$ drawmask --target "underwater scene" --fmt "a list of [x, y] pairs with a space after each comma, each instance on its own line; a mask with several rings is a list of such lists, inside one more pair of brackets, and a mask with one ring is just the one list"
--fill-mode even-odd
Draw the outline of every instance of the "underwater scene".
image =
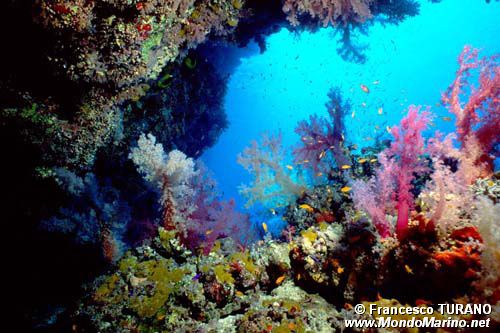
[[4, 60], [0, 64], [0, 130], [3, 155], [3, 243], [4, 299], [12, 332], [69, 333], [170, 333], [441, 332], [500, 332], [500, 0], [4, 0], [0, 16]]

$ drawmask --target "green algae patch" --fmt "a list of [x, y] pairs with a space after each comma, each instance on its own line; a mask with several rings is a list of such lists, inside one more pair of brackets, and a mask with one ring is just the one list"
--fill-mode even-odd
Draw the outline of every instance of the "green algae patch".
[[214, 273], [217, 280], [219, 282], [223, 284], [234, 284], [234, 280], [233, 276], [229, 273], [229, 266], [227, 265], [219, 264], [214, 267]]
[[153, 31], [148, 37], [142, 46], [141, 53], [143, 61], [147, 63], [149, 61], [151, 53], [157, 48], [162, 46], [162, 41], [166, 28], [166, 19], [162, 17], [160, 21], [152, 26]]
[[238, 262], [243, 264], [247, 271], [253, 275], [257, 274], [258, 273], [258, 269], [254, 262], [250, 256], [250, 252], [247, 250], [244, 252], [237, 252], [231, 255], [230, 260], [232, 262]]
[[220, 241], [215, 241], [213, 246], [211, 250], [211, 252], [215, 253], [219, 252], [221, 248], [221, 244]]
[[104, 301], [112, 294], [116, 287], [117, 282], [119, 281], [119, 277], [118, 274], [114, 274], [110, 276], [97, 288], [97, 289], [94, 294], [94, 297], [96, 301]]
[[129, 254], [130, 255], [127, 255], [120, 261], [118, 265], [119, 271], [123, 273], [127, 273], [129, 271], [135, 269], [135, 266], [136, 268], [138, 262], [137, 258]]
[[160, 228], [158, 229], [159, 233], [159, 237], [161, 244], [164, 249], [169, 250], [171, 249], [171, 246], [170, 241], [176, 238], [176, 234], [174, 230], [170, 230], [170, 231], [163, 228]]
[[167, 259], [163, 259], [161, 260], [153, 260], [142, 262], [137, 265], [137, 271], [136, 275], [148, 279], [146, 284], [153, 283], [154, 287], [145, 294], [140, 293], [132, 297], [130, 301], [131, 308], [141, 317], [152, 317], [164, 306], [170, 296], [176, 289], [176, 284], [180, 282], [189, 271], [188, 269], [172, 268], [172, 261]]

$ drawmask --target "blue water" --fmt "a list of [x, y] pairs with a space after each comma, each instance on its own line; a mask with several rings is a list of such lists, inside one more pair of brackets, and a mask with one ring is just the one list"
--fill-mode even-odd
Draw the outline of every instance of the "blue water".
[[[429, 105], [436, 116], [434, 128], [444, 132], [453, 131], [453, 123], [443, 121], [440, 116], [450, 116], [445, 109], [436, 105], [440, 100], [441, 94], [453, 80], [457, 65], [456, 59], [466, 43], [482, 49], [482, 56], [500, 52], [499, 33], [500, 3], [468, 0], [445, 0], [436, 5], [422, 0], [420, 14], [403, 22], [397, 26], [373, 25], [368, 35], [358, 39], [369, 46], [366, 51], [367, 61], [363, 64], [348, 63], [339, 57], [336, 50], [338, 46], [331, 28], [323, 29], [315, 33], [294, 34], [285, 29], [267, 38], [267, 49], [264, 53], [242, 58], [239, 66], [234, 70], [229, 82], [225, 105], [230, 125], [217, 144], [205, 153], [202, 158], [213, 172], [225, 197], [234, 199], [241, 208], [246, 201], [238, 194], [238, 185], [251, 182], [251, 177], [236, 161], [236, 156], [253, 140], [258, 138], [262, 132], [275, 133], [282, 131], [284, 145], [290, 147], [298, 143], [299, 137], [293, 132], [297, 122], [313, 114], [326, 115], [327, 92], [333, 86], [341, 87], [344, 97], [352, 100], [354, 114], [347, 117], [347, 134], [350, 141], [361, 145], [370, 143], [370, 138], [399, 121], [409, 104]], [[367, 94], [360, 89], [360, 84], [364, 84], [372, 90]], [[377, 109], [383, 107], [383, 114], [379, 116]]]

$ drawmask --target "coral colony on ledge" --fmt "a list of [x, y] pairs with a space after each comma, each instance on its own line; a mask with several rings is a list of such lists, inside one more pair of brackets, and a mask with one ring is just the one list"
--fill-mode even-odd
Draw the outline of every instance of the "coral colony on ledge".
[[[0, 122], [4, 155], [2, 179], [4, 198], [5, 275], [11, 280], [3, 287], [14, 295], [4, 303], [14, 310], [12, 332], [138, 333], [169, 332], [498, 332], [500, 327], [500, 44], [484, 41], [494, 49], [470, 45], [467, 38], [449, 41], [452, 52], [431, 52], [430, 59], [404, 59], [386, 46], [396, 49], [399, 39], [415, 37], [404, 25], [441, 8], [471, 7], [471, 14], [481, 10], [489, 16], [454, 19], [489, 23], [498, 38], [500, 9], [498, 1], [334, 0], [9, 0], [3, 3], [0, 22], [5, 49], [0, 71]], [[320, 44], [308, 45], [311, 53], [335, 49], [330, 61], [340, 68], [350, 66], [369, 79], [371, 57], [382, 51], [395, 58], [379, 65], [387, 71], [399, 70], [391, 61], [411, 68], [413, 61], [427, 61], [437, 67], [416, 73], [441, 97], [439, 102], [426, 95], [401, 103], [381, 92], [378, 78], [352, 85], [334, 75], [315, 97], [302, 95], [299, 87], [292, 95], [328, 101], [322, 108], [297, 111], [304, 120], [289, 122], [288, 100], [279, 100], [280, 124], [257, 119], [267, 129], [233, 157], [241, 176], [238, 197], [227, 197], [226, 180], [239, 177], [221, 155], [216, 174], [203, 159], [229, 133], [240, 110], [225, 102], [228, 90], [247, 85], [232, 78], [239, 65], [272, 51], [271, 36], [292, 32], [298, 39], [324, 33]], [[358, 311], [360, 305], [367, 308], [432, 308], [437, 326], [380, 327], [348, 326], [349, 319], [387, 319], [388, 313]], [[306, 55], [280, 57], [309, 76], [301, 82], [303, 88], [332, 73], [311, 70]], [[423, 320], [424, 315], [398, 312], [391, 320]], [[463, 31], [481, 43], [483, 35], [466, 25]], [[386, 123], [375, 124], [366, 111], [371, 108]], [[413, 77], [392, 87], [411, 86]], [[467, 326], [473, 321], [482, 320], [482, 328]], [[235, 133], [231, 145], [238, 146], [240, 133]], [[424, 21], [433, 26], [439, 35], [439, 22]], [[469, 305], [490, 311], [466, 311]], [[372, 138], [360, 138], [374, 127]], [[448, 86], [435, 86], [433, 81], [448, 82]], [[256, 89], [267, 87], [262, 77]]]

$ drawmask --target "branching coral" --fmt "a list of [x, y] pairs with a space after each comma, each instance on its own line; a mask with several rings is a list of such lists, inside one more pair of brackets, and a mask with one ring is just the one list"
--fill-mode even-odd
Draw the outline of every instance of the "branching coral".
[[320, 0], [305, 1], [301, 0], [284, 0], [283, 10], [288, 16], [288, 20], [294, 25], [298, 25], [299, 21], [298, 17], [302, 15], [307, 14], [321, 21], [324, 26], [331, 24], [336, 25], [340, 23], [346, 24], [353, 21], [358, 22], [362, 22], [372, 17], [370, 6], [375, 0], [330, 0], [326, 1]]
[[344, 130], [344, 121], [345, 115], [350, 111], [351, 106], [349, 101], [343, 101], [341, 95], [339, 88], [333, 88], [328, 92], [329, 101], [326, 105], [330, 119], [323, 118], [316, 115], [311, 115], [309, 121], [300, 121], [294, 131], [301, 137], [301, 144], [293, 150], [295, 163], [303, 165], [307, 168], [311, 168], [316, 177], [320, 176], [329, 172], [335, 164], [338, 166], [351, 164], [343, 152]]
[[190, 248], [203, 247], [204, 251], [209, 251], [218, 237], [225, 236], [233, 237], [237, 242], [243, 242], [251, 236], [248, 232], [249, 222], [247, 216], [236, 211], [234, 201], [225, 202], [220, 200], [215, 183], [203, 166], [197, 166], [193, 160], [178, 150], [174, 150], [165, 155], [162, 144], [156, 144], [156, 138], [150, 134], [146, 137], [143, 133], [138, 141], [138, 147], [132, 149], [130, 156], [145, 179], [155, 185], [160, 192], [161, 197], [160, 201], [163, 209], [162, 218], [164, 227], [168, 230], [175, 230], [183, 242]]
[[[449, 111], [455, 115], [458, 138], [462, 144], [462, 149], [465, 157], [472, 163], [470, 171], [475, 167], [477, 172], [484, 177], [492, 173], [492, 160], [489, 156], [490, 151], [500, 142], [500, 108], [498, 102], [500, 98], [500, 67], [496, 61], [496, 57], [485, 57], [478, 59], [479, 50], [466, 46], [458, 58], [459, 65], [454, 82], [443, 95], [442, 100], [448, 107]], [[478, 87], [473, 86], [470, 79], [475, 69], [479, 69]], [[464, 95], [468, 95], [466, 102], [461, 100]]]
[[284, 0], [282, 8], [286, 15], [288, 20], [293, 27], [304, 26], [311, 29], [317, 29], [319, 25], [324, 27], [331, 25], [336, 28], [335, 33], [340, 33], [339, 42], [341, 46], [337, 50], [343, 59], [361, 63], [365, 61], [366, 57], [363, 52], [366, 47], [355, 42], [354, 37], [356, 31], [366, 35], [368, 31], [367, 28], [375, 22], [379, 22], [382, 24], [397, 24], [409, 16], [415, 16], [419, 10], [419, 4], [413, 0], [400, 0], [396, 1], [378, 0]]
[[415, 174], [421, 173], [426, 170], [426, 166], [420, 157], [424, 152], [424, 140], [421, 132], [426, 129], [429, 118], [429, 113], [425, 111], [419, 114], [419, 108], [414, 106], [410, 106], [407, 116], [403, 118], [399, 127], [393, 127], [391, 131], [395, 138], [387, 152], [391, 158], [398, 158], [395, 170], [386, 170], [389, 172], [395, 172], [397, 179], [397, 202], [398, 217], [396, 227], [396, 234], [401, 238], [405, 236], [408, 225], [410, 208], [413, 204], [413, 196], [411, 192], [412, 186], [411, 182], [415, 178]]
[[144, 177], [148, 181], [154, 184], [161, 192], [161, 201], [163, 208], [163, 221], [164, 225], [168, 230], [175, 229], [182, 233], [186, 232], [184, 223], [186, 219], [195, 209], [190, 200], [194, 195], [194, 189], [190, 187], [190, 179], [196, 175], [194, 168], [194, 161], [179, 151], [175, 150], [166, 155], [163, 149], [162, 145], [156, 143], [156, 138], [150, 134], [146, 137], [143, 133], [138, 141], [138, 147], [132, 149], [129, 156], [137, 166], [138, 170]]
[[416, 174], [423, 173], [427, 168], [424, 161], [421, 157], [424, 152], [424, 140], [421, 132], [426, 128], [430, 114], [426, 111], [419, 113], [420, 107], [410, 106], [407, 116], [402, 119], [400, 125], [392, 128], [391, 132], [394, 138], [391, 146], [379, 155], [380, 166], [376, 172], [376, 176], [367, 182], [357, 181], [353, 184], [353, 196], [356, 206], [364, 209], [370, 213], [374, 223], [382, 237], [389, 236], [390, 227], [385, 218], [386, 209], [394, 207], [397, 211], [397, 217], [396, 232], [399, 238], [404, 238], [407, 232], [410, 211], [413, 204], [412, 183]]
[[254, 178], [253, 182], [249, 185], [242, 185], [239, 190], [248, 200], [245, 206], [249, 207], [259, 202], [260, 203], [271, 208], [285, 205], [302, 193], [304, 188], [301, 184], [300, 179], [295, 180], [289, 167], [285, 170], [285, 154], [282, 145], [282, 141], [281, 134], [276, 136], [269, 136], [264, 134], [260, 144], [256, 141], [252, 141], [251, 145], [238, 155], [238, 163], [242, 165]]
[[426, 150], [432, 162], [432, 172], [430, 175], [430, 179], [426, 184], [419, 197], [421, 205], [427, 212], [427, 217], [440, 227], [442, 231], [446, 232], [460, 224], [464, 210], [468, 209], [472, 204], [473, 199], [472, 194], [468, 187], [470, 177], [475, 176], [467, 173], [468, 165], [466, 161], [460, 159], [462, 154], [458, 149], [453, 146], [454, 134], [449, 134], [443, 139], [441, 133], [436, 133], [434, 137], [429, 139]]

